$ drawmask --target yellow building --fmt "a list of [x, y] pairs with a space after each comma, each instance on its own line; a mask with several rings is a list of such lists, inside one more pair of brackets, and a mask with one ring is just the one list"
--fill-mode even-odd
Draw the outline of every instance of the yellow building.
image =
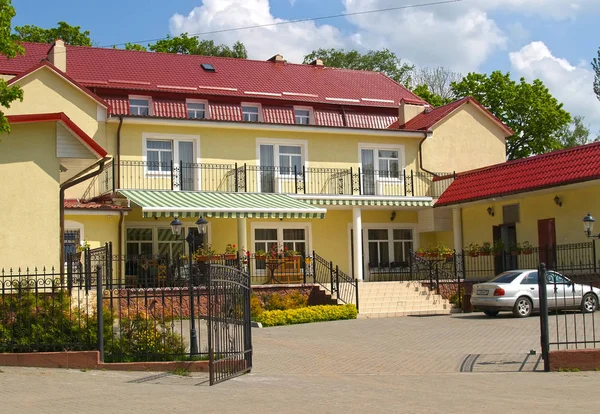
[[[252, 253], [278, 246], [312, 255], [312, 251], [359, 280], [377, 280], [378, 275], [406, 267], [411, 249], [438, 242], [453, 243], [451, 212], [431, 207], [448, 184], [433, 179], [441, 173], [451, 174], [505, 161], [505, 138], [513, 133], [470, 97], [433, 110], [427, 103], [382, 74], [325, 67], [319, 59], [309, 65], [288, 64], [279, 54], [265, 61], [167, 54], [70, 46], [58, 41], [53, 45], [25, 43], [25, 56], [0, 60], [0, 75], [24, 89], [24, 102], [16, 102], [5, 111], [11, 118], [12, 132], [0, 141], [1, 186], [11, 198], [3, 198], [1, 209], [10, 218], [0, 230], [0, 266], [57, 265], [84, 240], [94, 248], [110, 242], [117, 257], [148, 255], [175, 258], [187, 252], [181, 237], [175, 238], [169, 224], [177, 216], [185, 229], [193, 229], [199, 216], [209, 220], [207, 242], [220, 253], [229, 243]], [[34, 124], [14, 121], [20, 116], [31, 116]], [[122, 277], [128, 270], [122, 267], [117, 273]], [[24, 220], [34, 226], [17, 224]]]
[[[455, 246], [465, 246], [466, 278], [485, 279], [504, 270], [515, 268], [536, 268], [540, 262], [544, 262], [550, 267], [571, 275], [598, 273], [600, 253], [593, 234], [584, 233], [583, 219], [587, 214], [600, 215], [600, 142], [586, 145], [495, 165], [458, 174], [435, 204], [436, 210], [452, 211]], [[481, 247], [486, 242], [491, 245], [492, 251], [487, 250], [482, 258]], [[501, 254], [494, 257], [493, 252]]]

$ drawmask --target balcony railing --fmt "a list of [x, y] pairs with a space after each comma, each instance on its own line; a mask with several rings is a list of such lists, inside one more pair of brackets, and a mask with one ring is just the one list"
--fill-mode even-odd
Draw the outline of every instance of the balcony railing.
[[[355, 168], [337, 168], [275, 167], [240, 164], [179, 163], [146, 161], [120, 161], [119, 172], [113, 164], [116, 189], [125, 189], [231, 192], [299, 194], [316, 195], [351, 195], [439, 197], [451, 180], [434, 180], [432, 174], [409, 170], [389, 171]], [[105, 188], [103, 183], [103, 190], [111, 191]]]

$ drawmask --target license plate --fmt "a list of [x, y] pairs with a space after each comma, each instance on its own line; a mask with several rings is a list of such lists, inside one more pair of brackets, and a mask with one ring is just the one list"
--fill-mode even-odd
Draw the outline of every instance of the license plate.
[[479, 289], [481, 290], [477, 290], [477, 294], [480, 295], [487, 295], [489, 294], [489, 290]]

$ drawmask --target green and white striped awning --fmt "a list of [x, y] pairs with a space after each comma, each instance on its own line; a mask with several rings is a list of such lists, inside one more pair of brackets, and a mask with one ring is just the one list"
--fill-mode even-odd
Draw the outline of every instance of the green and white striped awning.
[[144, 217], [193, 217], [232, 218], [302, 218], [321, 219], [325, 217], [326, 209], [317, 207], [283, 194], [257, 193], [232, 193], [142, 190], [119, 190], [119, 192], [133, 203], [141, 207]]
[[346, 198], [311, 198], [307, 199], [298, 197], [298, 199], [310, 204], [318, 206], [363, 206], [367, 207], [371, 206], [380, 207], [380, 206], [387, 207], [432, 207], [433, 203], [432, 199], [416, 199], [412, 200], [408, 198], [404, 199], [388, 199], [360, 198], [362, 199], [354, 198], [350, 199]]

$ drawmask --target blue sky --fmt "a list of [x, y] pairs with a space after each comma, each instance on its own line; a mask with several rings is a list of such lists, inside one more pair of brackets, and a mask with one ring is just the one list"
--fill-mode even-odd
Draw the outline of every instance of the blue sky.
[[[453, 4], [286, 25], [273, 28], [223, 33], [211, 36], [217, 42], [232, 43], [237, 40], [244, 42], [252, 58], [265, 59], [279, 52], [292, 62], [301, 61], [303, 55], [319, 47], [340, 47], [364, 50], [386, 47], [396, 52], [398, 56], [418, 66], [445, 66], [462, 73], [473, 71], [489, 72], [498, 69], [511, 72], [515, 78], [525, 76], [529, 81], [539, 76], [572, 114], [584, 115], [594, 131], [600, 130], [600, 104], [591, 91], [591, 60], [600, 46], [600, 0], [464, 0]], [[295, 19], [429, 2], [429, 0], [149, 0], [142, 2], [107, 0], [100, 2], [89, 2], [78, 0], [12, 0], [17, 12], [13, 25], [32, 24], [51, 28], [61, 19], [90, 31], [94, 43], [101, 46], [161, 37], [186, 31], [191, 33]]]

